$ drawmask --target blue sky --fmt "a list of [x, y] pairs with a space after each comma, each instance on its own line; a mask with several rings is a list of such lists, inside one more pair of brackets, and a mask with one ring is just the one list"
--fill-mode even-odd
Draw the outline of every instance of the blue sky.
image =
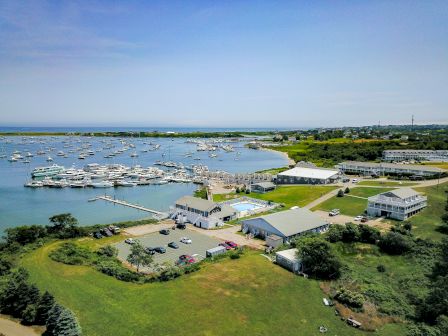
[[448, 1], [135, 1], [18, 1], [0, 0], [0, 125], [66, 125], [236, 127], [302, 127], [408, 123], [413, 113], [417, 123], [448, 123]]

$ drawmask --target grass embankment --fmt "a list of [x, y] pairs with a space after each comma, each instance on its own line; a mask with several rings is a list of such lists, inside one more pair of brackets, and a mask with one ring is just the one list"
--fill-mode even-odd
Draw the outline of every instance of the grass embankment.
[[[140, 285], [122, 282], [102, 274], [87, 266], [71, 266], [55, 262], [48, 258], [48, 253], [59, 245], [56, 241], [26, 255], [21, 263], [31, 273], [31, 279], [42, 290], [50, 290], [60, 302], [76, 312], [81, 324], [85, 335], [183, 335], [187, 333], [193, 335], [272, 335], [272, 330], [281, 335], [319, 335], [318, 326], [325, 325], [329, 330], [328, 335], [373, 335], [350, 328], [335, 315], [333, 309], [326, 307], [322, 304], [322, 294], [318, 282], [298, 277], [283, 269], [274, 265], [253, 251], [239, 260], [225, 260], [214, 264], [210, 264], [200, 271], [169, 282]], [[400, 335], [401, 325], [388, 325], [375, 335]]]
[[350, 193], [345, 195], [344, 197], [339, 197], [335, 196], [327, 200], [313, 208], [312, 210], [319, 210], [330, 211], [333, 209], [340, 209], [341, 214], [349, 216], [355, 216], [363, 214], [367, 207], [367, 198], [386, 191], [394, 189], [395, 188], [385, 188], [363, 187], [357, 187], [352, 189], [351, 189]]
[[[408, 316], [413, 316], [415, 308], [412, 303], [413, 299], [426, 297], [429, 281], [426, 275], [431, 271], [432, 263], [428, 261], [428, 255], [415, 255], [393, 256], [382, 253], [377, 246], [360, 243], [347, 244], [340, 242], [332, 245], [346, 267], [340, 280], [325, 284], [327, 290], [330, 286], [336, 288], [345, 287], [355, 292], [362, 293], [369, 303], [364, 305], [364, 313], [350, 313], [367, 328], [374, 329], [387, 322], [404, 320]], [[379, 264], [385, 266], [385, 272], [380, 272], [376, 269]]]
[[217, 194], [213, 196], [215, 201], [217, 202], [239, 197], [247, 196], [253, 198], [284, 204], [287, 209], [293, 206], [298, 206], [302, 207], [322, 196], [335, 189], [337, 187], [331, 186], [279, 186], [276, 190], [263, 194], [255, 193], [247, 194], [243, 193], [237, 194], [233, 193], [229, 194]]
[[438, 186], [434, 186], [414, 189], [425, 194], [428, 198], [428, 206], [418, 214], [409, 219], [413, 226], [413, 232], [415, 236], [425, 239], [441, 240], [446, 235], [440, 232], [440, 228], [442, 227], [442, 222], [441, 217], [445, 212], [445, 208], [448, 189], [448, 183], [445, 183]]
[[426, 165], [436, 167], [443, 169], [447, 169], [448, 171], [448, 162], [424, 162], [426, 163], [422, 163], [422, 165]]

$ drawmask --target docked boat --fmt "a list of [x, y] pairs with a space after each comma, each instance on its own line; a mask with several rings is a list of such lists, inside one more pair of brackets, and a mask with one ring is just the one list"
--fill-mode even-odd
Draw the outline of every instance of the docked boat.
[[52, 176], [57, 175], [65, 170], [64, 166], [60, 166], [55, 164], [54, 165], [45, 167], [38, 167], [33, 170], [31, 174], [32, 177], [41, 177]]
[[115, 185], [111, 182], [107, 181], [103, 181], [101, 182], [97, 182], [89, 184], [94, 188], [109, 188], [114, 186]]
[[37, 181], [31, 180], [33, 181], [30, 181], [24, 184], [25, 187], [34, 188], [43, 187], [43, 182], [41, 181]]
[[123, 180], [121, 181], [117, 181], [115, 182], [115, 186], [128, 187], [133, 187], [137, 185], [136, 183], [128, 181]]

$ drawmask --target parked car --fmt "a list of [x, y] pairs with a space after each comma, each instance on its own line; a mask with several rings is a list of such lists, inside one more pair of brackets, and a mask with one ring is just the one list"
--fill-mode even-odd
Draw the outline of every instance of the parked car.
[[363, 216], [361, 220], [361, 223], [365, 223], [368, 222], [368, 218], [365, 216]]
[[94, 238], [99, 239], [103, 238], [102, 234], [100, 232], [96, 232], [93, 234]]
[[169, 244], [168, 242], [168, 247], [175, 248], [173, 249], [178, 249], [179, 247], [177, 243], [175, 242], [170, 242]]
[[348, 178], [343, 178], [342, 181], [344, 183], [350, 182], [350, 179]]
[[162, 254], [166, 253], [166, 249], [163, 247], [155, 247], [154, 250], [155, 251], [158, 253]]
[[154, 255], [156, 252], [154, 248], [150, 247], [145, 247], [144, 250], [147, 254]]
[[180, 256], [179, 257], [179, 261], [178, 259], [177, 264], [191, 264], [197, 261], [191, 256], [189, 255], [182, 255]]
[[363, 218], [363, 216], [356, 216], [355, 218], [354, 216], [354, 221], [361, 221]]
[[232, 248], [237, 248], [238, 246], [237, 244], [232, 241], [225, 241], [225, 245], [226, 244]]
[[109, 237], [113, 236], [113, 233], [107, 228], [105, 228], [101, 230], [102, 234], [105, 236]]
[[180, 223], [176, 225], [176, 228], [183, 230], [186, 229], [186, 224], [182, 224]]
[[358, 179], [352, 179], [352, 183], [357, 183], [358, 181]]
[[338, 209], [334, 209], [329, 212], [329, 216], [336, 216], [340, 214], [340, 210]]
[[132, 239], [134, 238], [128, 238], [125, 240], [125, 244], [126, 243], [131, 245], [135, 243], [136, 242]]
[[180, 242], [184, 243], [185, 244], [191, 244], [192, 242], [192, 240], [191, 239], [186, 237], [182, 237], [180, 240]]
[[226, 250], [228, 250], [232, 249], [232, 247], [225, 243], [220, 243], [217, 245], [224, 247], [225, 247]]
[[115, 234], [119, 234], [120, 232], [120, 228], [116, 226], [112, 225], [108, 227], [108, 228], [111, 232]]
[[163, 229], [159, 231], [159, 233], [165, 235], [169, 235], [170, 234], [170, 230], [166, 229]]

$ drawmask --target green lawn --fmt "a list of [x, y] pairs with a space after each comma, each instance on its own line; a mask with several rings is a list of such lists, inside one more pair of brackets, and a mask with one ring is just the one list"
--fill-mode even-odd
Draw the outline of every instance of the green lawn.
[[235, 197], [247, 196], [250, 197], [278, 203], [283, 203], [288, 208], [295, 206], [304, 206], [322, 196], [335, 189], [337, 187], [331, 186], [280, 186], [275, 190], [264, 194], [252, 193], [248, 195], [243, 193], [239, 194], [221, 195], [214, 195], [214, 201], [220, 201]]
[[408, 187], [417, 185], [419, 183], [409, 182], [389, 181], [381, 181], [375, 180], [373, 181], [361, 181], [357, 184], [359, 185], [374, 186], [381, 186], [400, 187]]
[[378, 333], [364, 333], [349, 327], [335, 315], [333, 309], [326, 307], [322, 304], [322, 293], [317, 282], [298, 277], [266, 260], [255, 252], [251, 252], [239, 260], [224, 260], [218, 263], [208, 265], [200, 271], [169, 282], [140, 285], [122, 282], [102, 274], [87, 266], [72, 266], [58, 263], [48, 259], [48, 253], [59, 243], [52, 243], [30, 253], [23, 258], [21, 264], [29, 270], [32, 281], [36, 283], [40, 289], [51, 291], [60, 302], [71, 309], [77, 314], [86, 336], [101, 335], [240, 335], [272, 335], [274, 329], [277, 335], [319, 335], [318, 326], [325, 325], [329, 330], [328, 335], [402, 335], [402, 325], [387, 325]]
[[[319, 210], [330, 211], [333, 209], [340, 209], [341, 214], [349, 216], [353, 216], [362, 215], [367, 207], [367, 198], [376, 194], [390, 190], [394, 188], [384, 188], [362, 187], [355, 187], [357, 188], [352, 188], [349, 194], [343, 197], [339, 197], [335, 196], [320, 204], [313, 208], [312, 210]], [[355, 196], [359, 197], [351, 197], [348, 195]], [[364, 198], [357, 198], [362, 197]]]
[[418, 237], [439, 240], [447, 235], [442, 233], [438, 230], [441, 226], [442, 221], [440, 217], [444, 214], [447, 197], [448, 183], [445, 183], [438, 186], [440, 187], [435, 186], [423, 188], [416, 188], [416, 190], [425, 194], [428, 198], [428, 207], [418, 214], [410, 218], [410, 221], [413, 225], [413, 233]]

